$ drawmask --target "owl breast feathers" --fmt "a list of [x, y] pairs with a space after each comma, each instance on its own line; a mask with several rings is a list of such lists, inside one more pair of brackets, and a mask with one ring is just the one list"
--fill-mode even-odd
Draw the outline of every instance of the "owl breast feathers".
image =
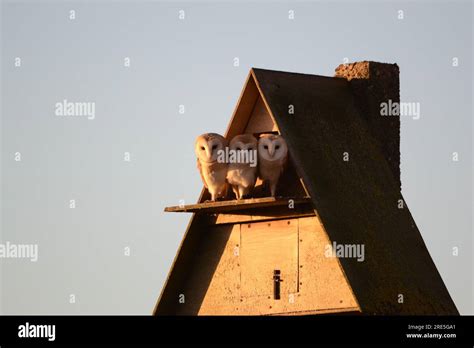
[[249, 196], [255, 185], [257, 178], [257, 166], [252, 164], [250, 160], [253, 155], [257, 161], [256, 153], [257, 155], [257, 140], [252, 134], [243, 134], [237, 136], [232, 139], [229, 146], [229, 150], [235, 153], [237, 158], [239, 159], [239, 162], [229, 164], [227, 175], [227, 181], [232, 187], [237, 199], [245, 198]]
[[211, 199], [214, 201], [221, 197], [225, 197], [227, 193], [227, 184], [226, 179], [228, 163], [222, 163], [218, 161], [218, 157], [219, 151], [225, 151], [227, 144], [227, 142], [223, 136], [215, 133], [207, 133], [199, 136], [195, 142], [195, 153], [197, 157], [197, 166], [201, 176], [204, 185], [208, 190], [211, 195]]

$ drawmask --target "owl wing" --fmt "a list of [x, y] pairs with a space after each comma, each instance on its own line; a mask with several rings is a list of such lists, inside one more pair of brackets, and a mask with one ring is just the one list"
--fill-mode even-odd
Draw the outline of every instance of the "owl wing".
[[280, 174], [282, 174], [286, 169], [288, 165], [288, 152], [284, 158], [282, 158], [281, 163], [282, 161], [280, 168]]
[[205, 179], [202, 172], [202, 166], [198, 158], [197, 161], [197, 167], [199, 171], [202, 181], [206, 189], [208, 189], [208, 187], [206, 183]]

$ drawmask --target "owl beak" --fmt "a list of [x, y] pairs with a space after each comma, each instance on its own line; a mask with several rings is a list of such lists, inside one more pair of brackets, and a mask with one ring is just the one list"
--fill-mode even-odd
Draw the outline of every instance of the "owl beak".
[[275, 152], [275, 148], [272, 146], [270, 146], [269, 149], [269, 153], [271, 157], [273, 157]]
[[206, 153], [209, 159], [213, 158], [212, 157], [212, 150], [209, 146], [207, 147], [206, 148]]

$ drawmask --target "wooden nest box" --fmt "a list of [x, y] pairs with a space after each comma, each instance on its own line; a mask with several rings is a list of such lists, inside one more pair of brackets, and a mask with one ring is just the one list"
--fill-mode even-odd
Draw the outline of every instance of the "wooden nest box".
[[238, 134], [276, 132], [284, 136], [288, 144], [290, 163], [279, 185], [278, 194], [284, 198], [259, 197], [250, 199], [208, 202], [209, 194], [204, 189], [197, 204], [164, 209], [171, 212], [193, 212], [192, 217], [154, 311], [155, 315], [297, 315], [337, 313], [359, 313], [372, 315], [423, 314], [448, 315], [459, 314], [431, 258], [418, 229], [401, 195], [400, 182], [400, 118], [380, 116], [380, 103], [386, 101], [399, 102], [399, 73], [397, 64], [361, 62], [338, 66], [335, 77], [329, 77], [255, 69], [251, 69], [225, 136], [229, 139]]

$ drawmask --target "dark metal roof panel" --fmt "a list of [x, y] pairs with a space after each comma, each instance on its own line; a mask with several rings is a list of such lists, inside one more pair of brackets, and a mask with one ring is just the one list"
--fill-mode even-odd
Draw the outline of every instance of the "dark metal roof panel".
[[[340, 262], [363, 312], [367, 314], [459, 314], [440, 276], [406, 204], [402, 210], [397, 207], [402, 196], [397, 183], [381, 150], [372, 137], [357, 109], [348, 82], [344, 79], [257, 69], [252, 69], [258, 87], [282, 134], [287, 140], [290, 152], [331, 241], [341, 244], [362, 244], [365, 249], [365, 259], [362, 263], [353, 258], [341, 258]], [[287, 113], [291, 104], [294, 108], [294, 114]], [[399, 294], [403, 295], [404, 303], [398, 303]], [[343, 161], [346, 152], [349, 160]]]

